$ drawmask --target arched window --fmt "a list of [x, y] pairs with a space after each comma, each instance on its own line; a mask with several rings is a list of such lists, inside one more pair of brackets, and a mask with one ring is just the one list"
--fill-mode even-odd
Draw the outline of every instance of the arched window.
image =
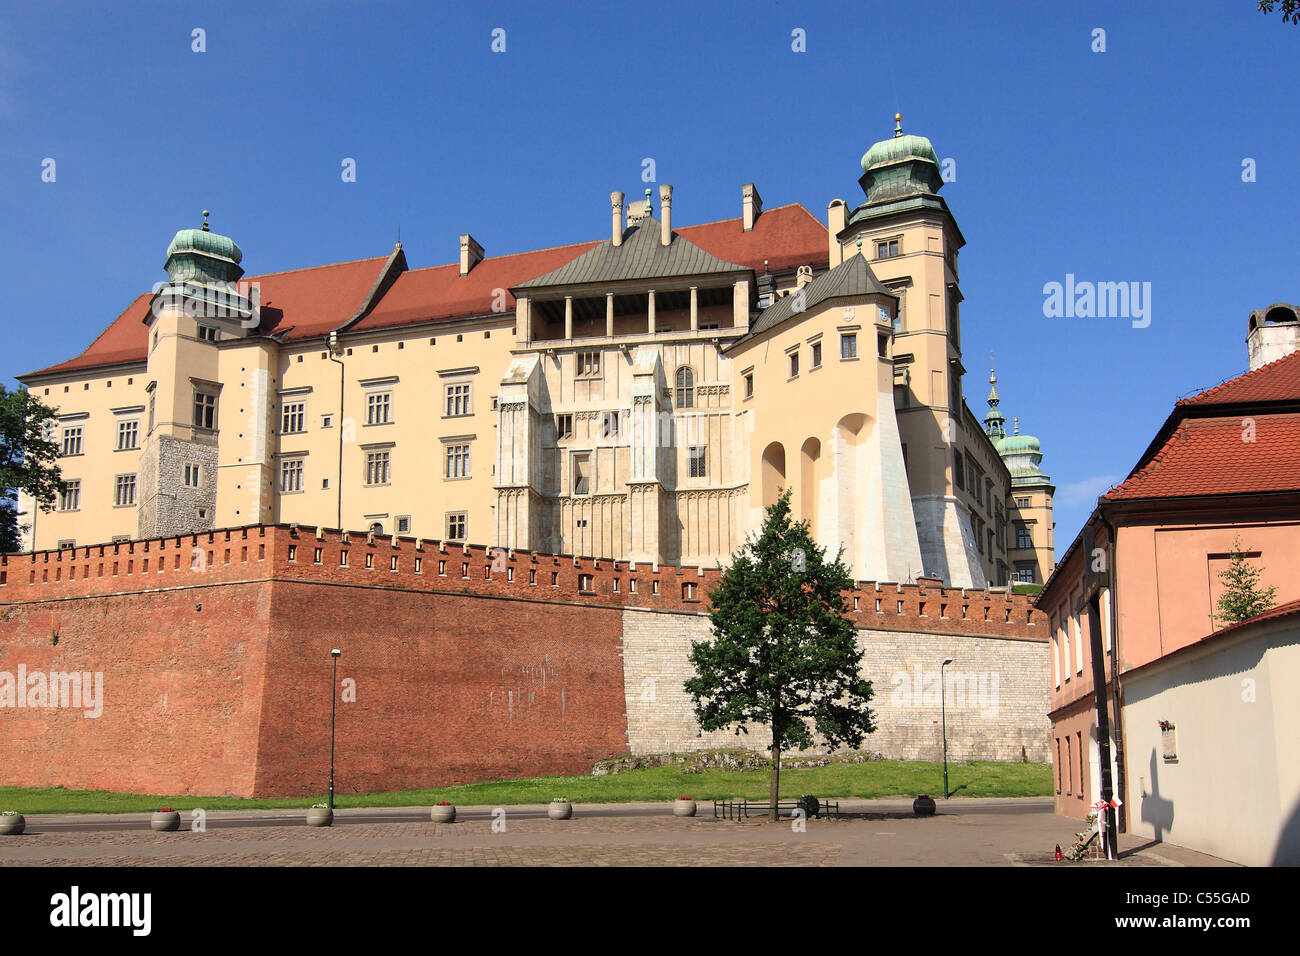
[[384, 534], [384, 528], [382, 523], [378, 522], [375, 522], [370, 525], [370, 533], [378, 535]]
[[683, 366], [676, 372], [676, 408], [694, 408], [694, 377], [692, 369], [687, 366]]

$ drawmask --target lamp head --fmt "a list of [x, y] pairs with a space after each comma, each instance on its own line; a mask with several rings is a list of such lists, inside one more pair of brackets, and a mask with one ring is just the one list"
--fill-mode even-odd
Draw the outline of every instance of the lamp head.
[[953, 658], [949, 657], [944, 660], [941, 666], [945, 666], [954, 662]]
[[332, 657], [337, 658], [341, 656], [341, 649], [334, 649], [330, 652]]

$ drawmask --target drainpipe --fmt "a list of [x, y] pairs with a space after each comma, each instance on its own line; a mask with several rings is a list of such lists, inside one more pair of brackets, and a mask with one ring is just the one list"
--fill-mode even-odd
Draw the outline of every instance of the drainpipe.
[[[1110, 599], [1110, 613], [1112, 693], [1114, 716], [1115, 759], [1118, 791], [1122, 794], [1127, 794], [1126, 779], [1126, 753], [1124, 745], [1124, 738], [1118, 645], [1119, 640], [1117, 598], [1118, 594], [1117, 555], [1117, 530], [1099, 508], [1099, 516], [1108, 533], [1109, 541], [1108, 545], [1111, 576]], [[1118, 809], [1118, 826], [1120, 832], [1128, 832], [1127, 825], [1128, 806], [1126, 802]]]
[[341, 359], [336, 358], [335, 354], [339, 349], [337, 331], [330, 331], [328, 338], [328, 347], [330, 360], [337, 363], [340, 369], [340, 400], [337, 425], [339, 437], [338, 454], [338, 466], [336, 490], [337, 500], [337, 526], [341, 532], [343, 528], [341, 501], [343, 466], [345, 366]]

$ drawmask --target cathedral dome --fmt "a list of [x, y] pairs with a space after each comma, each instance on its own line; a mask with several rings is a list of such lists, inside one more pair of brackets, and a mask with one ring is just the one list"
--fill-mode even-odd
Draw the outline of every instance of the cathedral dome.
[[893, 138], [874, 143], [861, 158], [862, 176], [858, 179], [870, 205], [919, 196], [935, 195], [943, 184], [939, 161], [931, 142], [924, 136], [902, 133], [901, 114], [895, 114], [896, 125]]
[[178, 252], [191, 252], [228, 260], [238, 265], [242, 259], [242, 252], [237, 244], [229, 238], [204, 229], [188, 228], [177, 232], [168, 247], [167, 252], [168, 257]]
[[178, 231], [170, 242], [164, 267], [171, 281], [230, 282], [237, 280], [244, 274], [241, 267], [242, 251], [232, 239], [210, 231], [207, 220], [209, 213], [204, 209], [204, 221], [201, 229], [189, 228]]
[[875, 167], [916, 159], [925, 160], [938, 165], [938, 159], [931, 143], [926, 137], [913, 134], [898, 134], [892, 138], [878, 142], [871, 146], [861, 159], [861, 168], [865, 174]]

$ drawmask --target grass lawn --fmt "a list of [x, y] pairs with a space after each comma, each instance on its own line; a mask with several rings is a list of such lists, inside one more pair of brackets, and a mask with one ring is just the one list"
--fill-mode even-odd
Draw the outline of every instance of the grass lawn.
[[[336, 791], [336, 808], [427, 806], [444, 799], [463, 806], [544, 803], [559, 795], [579, 803], [625, 802], [669, 800], [684, 794], [703, 801], [736, 797], [766, 798], [769, 787], [768, 770], [735, 771], [711, 770], [687, 775], [670, 766], [635, 770], [608, 776], [563, 776], [489, 782], [435, 789], [366, 794]], [[25, 814], [149, 812], [165, 805], [182, 811], [197, 807], [209, 810], [303, 808], [324, 800], [326, 796], [282, 799], [143, 795], [58, 788], [27, 788], [0, 786], [0, 811], [11, 809]], [[942, 764], [904, 761], [871, 761], [781, 772], [781, 797], [792, 798], [809, 793], [821, 798], [913, 796], [919, 793], [943, 794]], [[949, 764], [950, 787], [955, 796], [978, 797], [1046, 796], [1051, 793], [1052, 773], [1050, 764], [974, 762]]]

